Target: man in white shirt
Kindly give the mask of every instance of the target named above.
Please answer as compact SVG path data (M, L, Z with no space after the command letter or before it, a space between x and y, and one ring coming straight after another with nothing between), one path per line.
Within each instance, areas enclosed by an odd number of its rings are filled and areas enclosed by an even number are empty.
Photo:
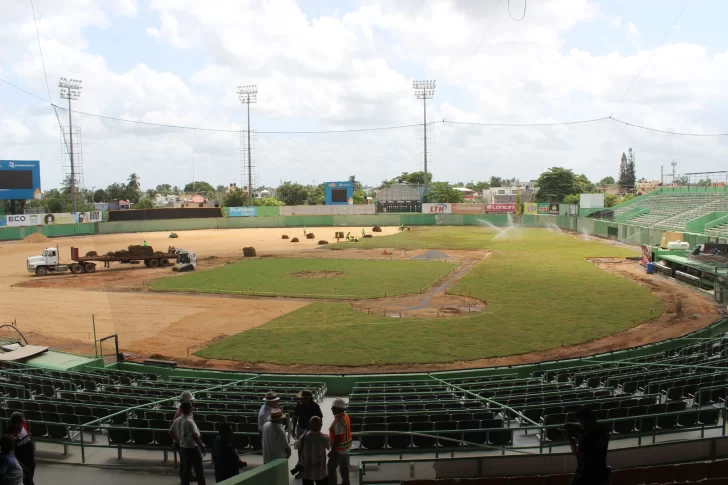
M202 461L205 454L205 450L204 445L200 438L199 431L191 417L192 409L192 404L188 401L181 403L180 407L182 415L175 419L170 429L170 433L176 446L179 448L180 460L180 475L181 485L190 485L190 468L194 469L198 485L206 485Z
M258 417L258 429L261 434L263 427L268 421L268 419L272 411L280 408L280 399L275 392L270 391L265 395L264 403L260 409Z
M280 409L273 409L270 414L269 421L262 427L262 438L263 458L265 463L278 459L288 459L291 455L291 449L288 443L286 433L283 427L286 417Z

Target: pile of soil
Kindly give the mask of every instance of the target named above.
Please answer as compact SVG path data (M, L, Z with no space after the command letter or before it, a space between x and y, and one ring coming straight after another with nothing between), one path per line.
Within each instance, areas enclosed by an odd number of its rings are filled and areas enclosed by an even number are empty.
M243 253L244 257L255 257L256 255L256 251L254 247L244 247L243 249Z
M95 257L99 254L95 251L89 251L86 253L86 257Z
M285 239L289 239L289 236L284 234L281 238L285 240Z
M423 253L418 256L413 257L412 259L417 260L438 260L449 259L449 256L439 251L434 250L430 250Z
M307 239L314 239L315 237L316 236L312 233L307 233L306 236Z
M372 232L382 232L382 230L380 226L376 225L372 228Z
M318 243L320 245L324 245L328 244L328 241L324 240L319 240Z
M313 279L330 278L344 275L342 271L330 270L319 270L317 271L303 271L291 273L292 276L302 278Z
M46 236L41 233L36 232L26 236L23 240L24 242L33 243L45 242L49 240Z
M295 243L299 242L299 239L296 237L295 237L291 239L290 242Z
M130 245L127 252L133 256L153 256L154 252L153 248L150 246L134 245Z

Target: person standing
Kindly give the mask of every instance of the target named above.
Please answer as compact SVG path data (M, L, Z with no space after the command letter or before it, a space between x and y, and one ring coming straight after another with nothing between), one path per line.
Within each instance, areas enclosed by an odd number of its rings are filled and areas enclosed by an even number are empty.
M303 485L327 485L329 482L327 477L328 473L326 459L327 451L330 447L330 438L321 432L322 424L322 419L318 416L311 416L309 423L309 428L294 445L299 451L299 464L303 469L301 476Z
M12 437L14 441L14 451L15 457L23 469L23 485L34 485L34 473L36 464L35 459L35 446L31 439L28 423L21 412L13 412L10 417L8 427L5 433Z
M607 466L606 461L609 439L609 433L606 427L598 422L588 407L583 407L575 414L579 424L576 434L569 436L569 442L572 452L577 457L577 469L572 479L572 485L599 485L606 484L610 477L610 470Z
M270 414L269 421L262 427L262 443L264 464L277 459L288 459L291 455L291 449L289 445L283 425L285 421L286 417L280 409L273 409Z
M200 438L199 430L191 417L192 409L192 404L188 401L181 404L182 415L173 421L170 431L170 433L176 446L178 446L180 455L180 477L182 485L189 485L191 480L190 473L190 468L194 469L198 485L206 485L202 461L205 454L205 450L204 445Z
M342 478L342 485L350 485L349 471L348 454L352 444L351 425L350 420L346 412L346 402L342 399L335 399L331 409L334 416L334 420L329 429L329 434L331 449L328 455L329 458L327 468L329 485L337 485L337 468Z
M268 421L269 416L274 409L280 408L280 399L275 392L270 391L265 395L264 403L260 409L258 417L258 430L262 435L262 430L264 426Z
M239 469L247 466L246 462L241 461L233 444L233 432L229 424L224 422L217 424L219 435L215 440L212 451L212 457L215 469L215 479L217 483L238 475Z
M12 436L8 435L3 435L0 439L0 484L5 485L23 485L23 474L22 467L13 453L14 447L14 440Z
M180 406L178 406L177 410L174 416L174 420L175 420L182 415L181 404L185 402L190 402L191 404L194 399L193 396L190 391L184 391L181 393L180 400ZM191 413L189 418L193 419L193 417Z
M319 405L313 400L313 392L310 390L303 390L300 394L301 401L296 404L292 421L293 434L296 440L300 438L310 429L309 424L313 416L322 419L323 415ZM298 447L299 466L302 462L301 461L302 450ZM295 478L300 478L300 472Z

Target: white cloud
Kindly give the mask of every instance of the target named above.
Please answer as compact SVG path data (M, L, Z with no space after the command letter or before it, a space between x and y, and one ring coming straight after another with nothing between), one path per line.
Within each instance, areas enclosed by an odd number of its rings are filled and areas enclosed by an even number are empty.
M253 128L266 127L265 131L357 128L421 122L422 104L413 98L411 78L437 78L439 87L427 113L430 120L482 122L553 122L605 116L611 113L655 47L643 44L639 28L622 15L604 17L597 4L587 0L545 0L529 4L525 20L515 23L497 1L366 1L358 8L312 19L292 0L269 2L154 0L147 6L156 18L141 17L137 1L101 2L74 0L63 4L43 3L38 8L40 34L50 82L61 76L84 78L85 89L77 109L148 122L245 130L245 115L234 91L238 84L259 84L258 104L251 106ZM653 179L670 159L686 160L685 170L713 169L727 153L725 141L669 137L602 122L593 125L523 128L436 124L432 131L432 159L436 178L463 181L496 175L534 178L548 166L565 165L596 179L615 174L620 154L630 146L638 151L638 174ZM101 186L125 178L132 170L140 174L145 187L165 182L181 185L191 179L193 154L196 172L216 185L240 181L240 133L154 128L79 115L75 117L82 130L87 185ZM614 116L666 129L705 132L724 131L728 92L721 88L728 80L728 54L709 46L686 42L661 46ZM399 172L419 170L419 147L415 127L396 130L320 135L259 134L257 146L260 180L270 185L289 178L308 183L353 175L372 184ZM44 185L60 183L60 144L56 117L34 100L0 85L2 139L6 155L44 160ZM141 59L128 70L111 69L105 53L89 43L89 27L114 31L117 17L136 18L150 45L172 48L205 62L168 69ZM28 10L11 7L0 21L0 43L5 46L0 73L38 94L46 93L32 19ZM629 41L631 50L598 55L569 37L577 25L604 25Z

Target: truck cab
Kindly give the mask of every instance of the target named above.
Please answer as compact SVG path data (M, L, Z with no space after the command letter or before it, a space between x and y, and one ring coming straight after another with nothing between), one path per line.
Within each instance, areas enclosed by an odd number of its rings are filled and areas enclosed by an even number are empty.
M52 268L56 268L59 264L59 252L57 248L45 248L40 256L34 256L27 258L27 270L31 273L38 273L38 268L46 268L46 272Z

